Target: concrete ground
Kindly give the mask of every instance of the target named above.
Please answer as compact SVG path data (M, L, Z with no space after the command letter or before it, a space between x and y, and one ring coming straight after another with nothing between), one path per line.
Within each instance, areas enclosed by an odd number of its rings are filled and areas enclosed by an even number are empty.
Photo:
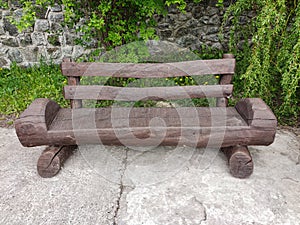
M0 224L31 224L96 224L105 225L109 224L132 225L175 225L179 224L232 225L253 224L257 225L300 224L300 137L285 130L278 130L275 143L267 147L249 147L254 160L255 169L253 175L247 179L236 179L229 174L225 157L215 149L168 148L164 147L153 149L130 149L122 147L80 146L79 150L66 162L63 169L56 177L48 179L40 178L36 171L36 162L44 147L25 148L20 145L13 129L0 128Z

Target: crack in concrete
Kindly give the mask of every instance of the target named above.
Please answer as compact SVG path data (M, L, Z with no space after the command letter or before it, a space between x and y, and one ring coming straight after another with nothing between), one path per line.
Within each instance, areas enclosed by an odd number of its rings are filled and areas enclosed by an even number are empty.
M117 225L117 218L121 205L121 201L124 191L125 187L123 179L125 175L125 172L127 168L128 151L127 147L125 150L125 158L124 158L122 163L124 164L124 168L121 174L120 181L120 189L117 201L116 202L116 208L113 215L113 225Z

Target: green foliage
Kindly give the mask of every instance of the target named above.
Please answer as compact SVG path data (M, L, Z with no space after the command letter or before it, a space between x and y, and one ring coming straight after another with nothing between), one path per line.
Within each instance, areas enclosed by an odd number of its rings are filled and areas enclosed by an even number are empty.
M67 106L67 101L63 99L62 91L62 87L66 84L66 80L64 76L60 72L59 66L55 65L47 65L41 62L39 66L35 66L28 68L23 68L13 63L10 69L4 69L0 68L0 114L17 114L26 109L26 108L34 99L39 98L49 98L54 100L62 106Z
M235 87L239 86L238 90L244 97L259 97L263 98L276 114L281 123L295 124L300 116L300 93L299 89L300 75L300 5L299 1L273 0L238 0L231 5L225 15L226 20L233 14L234 19L232 20L233 24L231 47L231 51L237 56L239 80L235 80L236 84ZM253 10L256 15L251 24L241 28L239 25L239 16L247 10ZM242 51L238 49L236 43L241 39L246 39L245 45ZM248 45L248 36L252 36L252 44Z
M138 40L156 39L154 26L155 26L154 14L165 14L167 6L176 5L178 9L183 11L186 6L186 0L151 0L147 1L141 0L111 0L95 1L91 0L87 1L67 0L53 0L49 1L43 0L34 1L24 0L19 0L23 5L23 16L18 20L14 22L19 29L22 30L27 28L32 25L35 19L35 6L45 7L44 8L52 5L56 3L64 5L65 14L64 12L66 26L74 28L83 35L81 38L77 40L80 45L89 46L89 44L92 39L98 41L98 47L103 47L106 49L110 49L116 46ZM195 2L200 2L200 0L195 0Z

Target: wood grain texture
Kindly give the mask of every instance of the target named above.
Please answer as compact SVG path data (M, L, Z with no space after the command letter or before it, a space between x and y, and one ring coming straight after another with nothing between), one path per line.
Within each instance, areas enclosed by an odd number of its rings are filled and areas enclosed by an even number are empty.
M80 86L64 86L64 95L66 99L84 99L107 100L132 101L145 100L168 100L185 99L194 98L217 97L226 97L231 95L233 90L233 85L212 85L182 86L160 87L146 87L142 88L134 87L121 87L93 85L86 86L82 85Z
M265 103L262 99L258 98L247 98L241 100L237 103L235 107L240 114L248 124L249 125L255 127L262 127L267 129L276 130L277 124L277 120L275 116L269 107Z
M218 59L214 60L201 60L180 62L170 63L142 63L138 64L130 63L85 63L63 62L61 68L63 75L71 77L72 76L94 76L117 77L122 77L127 78L131 77L136 78L154 78L175 77L196 75L219 74L234 74L235 66L235 59Z
M28 107L20 116L20 118L15 121L15 127L17 135L22 145L28 147L33 146L37 146L38 144L43 145L44 141L43 141L47 136L47 131L55 117L60 108L58 104L52 100L39 98L33 101Z
M227 156L230 172L234 177L241 178L246 178L250 176L253 172L253 161L250 153L247 147L248 146L244 146L238 145L239 146L227 147L221 149L223 153Z
M50 178L54 176L60 171L61 167L63 164L73 152L77 147L78 146L48 146L43 152L39 158L37 164L37 170L39 175L44 178Z
M70 86L74 86L72 87L80 85L80 77L68 77L68 85ZM74 109L78 108L82 108L82 100L78 99L71 99L70 102L71 108L75 108Z

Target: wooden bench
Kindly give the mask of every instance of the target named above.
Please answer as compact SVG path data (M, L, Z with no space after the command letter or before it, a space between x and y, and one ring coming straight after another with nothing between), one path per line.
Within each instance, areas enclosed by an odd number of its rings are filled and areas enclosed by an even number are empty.
M46 99L36 99L21 115L15 124L16 131L21 144L27 147L48 145L38 161L38 172L43 177L53 177L60 169L61 165L77 145L86 144L93 144L139 146L151 146L166 145L170 146L213 147L219 148L224 152L228 159L230 171L235 177L243 178L249 176L253 170L253 162L247 146L252 145L270 145L274 140L277 122L276 118L270 109L260 98L248 98L240 100L234 107L228 107L228 98L232 96L233 87L231 83L235 68L235 60L232 54L225 54L223 59L193 61L170 63L147 63L141 64L125 63L75 63L66 58L61 66L62 72L68 79L68 85L64 87L64 96L71 101L71 108L62 108L52 100ZM160 78L190 76L201 76L206 74L219 75L219 85L200 85L157 87L123 87L92 85L80 85L80 77L85 76L118 77L125 78ZM193 98L205 98L207 97L217 98L216 105L212 107L154 107L134 107L82 108L82 100L86 99L103 100L133 101L144 100L167 100Z

